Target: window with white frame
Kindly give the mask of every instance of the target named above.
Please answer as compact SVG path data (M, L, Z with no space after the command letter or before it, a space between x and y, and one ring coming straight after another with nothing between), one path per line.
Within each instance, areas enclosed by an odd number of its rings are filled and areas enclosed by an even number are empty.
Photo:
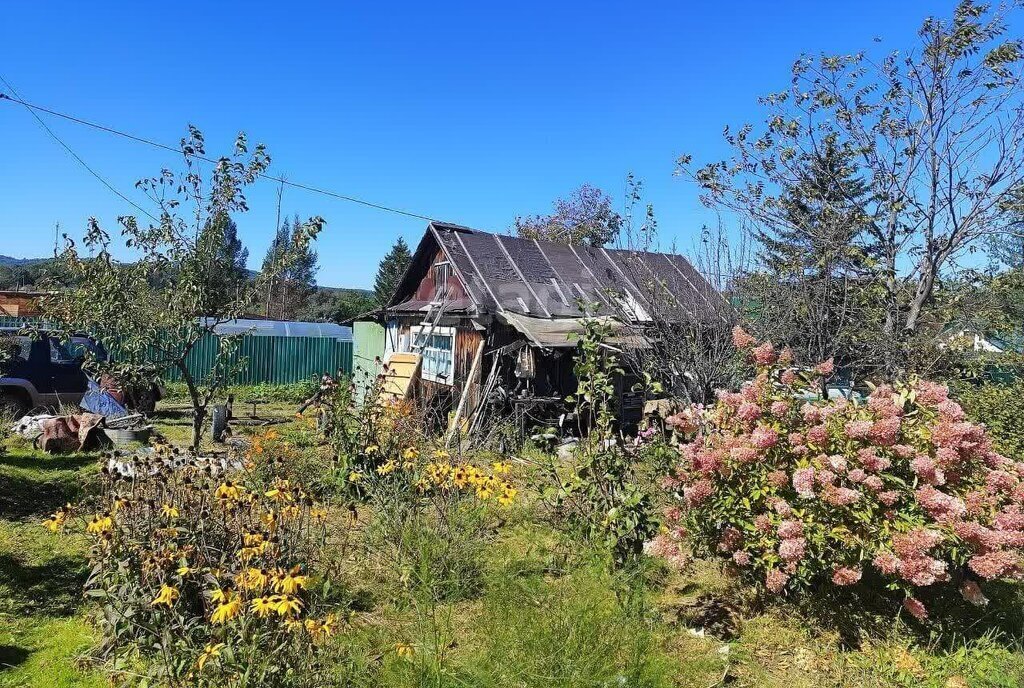
M435 326L431 330L430 326L413 326L411 330L412 342L422 345L422 368L421 375L423 379L449 385L453 382L453 374L455 339L455 328ZM425 341L426 334L429 334L429 340Z

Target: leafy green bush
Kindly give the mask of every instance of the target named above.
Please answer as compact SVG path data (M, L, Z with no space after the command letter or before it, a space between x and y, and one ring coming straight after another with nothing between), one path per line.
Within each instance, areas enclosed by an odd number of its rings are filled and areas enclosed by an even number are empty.
M977 386L969 385L960 385L955 388L955 394L970 418L985 425L997 449L1007 455L1018 460L1024 459L1024 382L1019 381L1008 385L989 383Z
M738 392L722 392L713 408L689 410L670 419L679 432L690 439L681 448L682 462L667 482L682 499L681 523L702 547L731 560L735 567L776 594L820 585L853 586L867 573L906 593L905 609L921 620L928 612L916 597L917 589L954 583L966 600L979 605L987 603L978 582L1020 577L1024 572L1024 462L1014 462L996 452L983 428L964 420L964 412L941 385L924 381L876 387L863 404L844 400L806 403L808 386L820 387L820 376L832 374L831 361L811 371L797 371L788 350L777 355L769 342L759 345L738 327L735 336L737 347L748 351L757 365L757 377Z
M615 378L622 373L616 356L601 345L611 334L610 326L596 319L583 320L584 330L580 338L580 351L575 360L574 371L578 383L577 392L566 400L575 406L575 415L582 434L587 434L577 445L573 464L568 471L553 463L548 466L554 487L548 491L554 504L556 513L563 517L568 525L592 542L602 542L611 553L616 564L623 565L640 555L644 544L657 530L657 524L652 517L651 500L638 479L639 462L635 453L620 442L614 427Z

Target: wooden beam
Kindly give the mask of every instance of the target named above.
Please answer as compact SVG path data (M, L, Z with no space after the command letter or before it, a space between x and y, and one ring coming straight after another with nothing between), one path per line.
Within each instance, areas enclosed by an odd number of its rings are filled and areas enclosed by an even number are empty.
M481 362L484 345L484 340L481 338L467 377L463 387L462 393L446 439L445 446L447 447L458 428L458 424L465 406L468 395L469 388Z

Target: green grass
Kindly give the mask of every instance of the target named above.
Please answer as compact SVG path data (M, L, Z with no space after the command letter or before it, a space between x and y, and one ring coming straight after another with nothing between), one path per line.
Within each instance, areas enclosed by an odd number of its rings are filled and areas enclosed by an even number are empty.
M895 612L855 607L853 601L822 598L829 610L758 599L713 561L692 560L680 571L652 561L630 573L611 573L601 555L555 531L528 488L520 503L503 513L501 526L486 534L482 546L457 550L435 538L422 538L421 546L461 559L439 567L443 576L473 572L458 592L425 599L391 561L372 562L357 545L339 556L338 569L346 594L357 600L354 622L331 643L331 675L324 685L403 687L409 686L503 688L622 686L660 688L870 686L905 688L1007 688L1024 685L1021 618L1022 586L1008 586L983 612L931 630L905 624ZM88 572L84 537L50 535L39 523L51 511L88 493L97 471L95 455L44 456L19 440L7 440L7 452L0 455L0 687L109 686L109 674L89 657L99 640L80 592ZM191 428L186 412L161 412L155 419L158 429L175 442L184 443ZM307 425L289 422L276 426L284 438L314 459L316 450ZM291 418L295 406L284 400L261 406L260 414ZM351 538L365 548L371 544L366 514ZM399 657L394 649L399 642L415 648L413 657ZM1001 615L996 608L1016 611Z
M53 535L40 526L41 519L58 507L78 499L95 471L95 457L87 455L52 457L39 454L22 442L12 441L8 452L0 456L0 686L103 686L106 680L100 673L85 666L79 660L97 641L83 608L81 590L88 572L84 541L80 539Z

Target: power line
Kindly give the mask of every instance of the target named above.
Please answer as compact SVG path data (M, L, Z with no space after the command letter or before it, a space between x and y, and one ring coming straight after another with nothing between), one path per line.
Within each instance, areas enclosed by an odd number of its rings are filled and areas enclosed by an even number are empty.
M181 150L175 147L113 128L92 122L78 117L44 107L22 100L10 84L4 81L14 96L0 92L0 100L6 100L23 105L42 123L36 111L41 112L120 137L157 148L180 154ZM260 173L259 177L289 186L388 212L431 222L434 218L421 214L387 206L314 186L291 181L283 177ZM216 165L218 161L201 155L192 155L197 159ZM127 199L107 184L109 188L123 198Z
M112 192L130 205L157 223L158 219L118 190L87 163L44 122L31 105L21 99L13 85L0 74L0 80L17 98L12 98L0 91L0 100L4 99L23 104L47 133L71 155L78 163Z

